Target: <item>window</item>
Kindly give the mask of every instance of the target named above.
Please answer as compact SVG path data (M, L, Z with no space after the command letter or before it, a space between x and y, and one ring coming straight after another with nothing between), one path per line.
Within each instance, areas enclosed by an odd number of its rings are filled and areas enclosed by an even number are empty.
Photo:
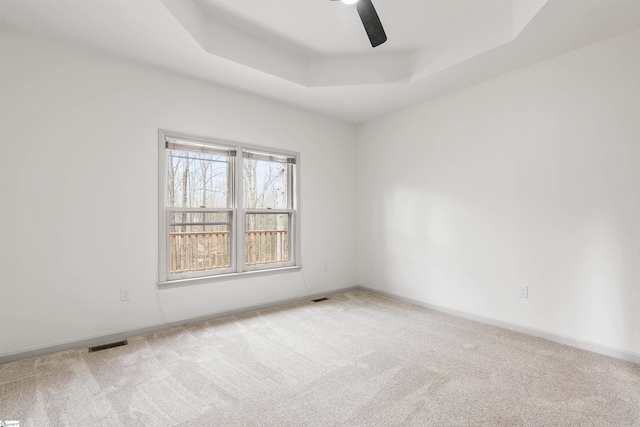
M295 266L299 256L296 252L298 235L296 227L297 219L297 154L191 136L170 132L160 131L160 240L160 261L159 282L164 283L222 275Z
M292 265L289 241L289 231L293 218L294 213L292 200L293 196L292 192L293 186L292 180L295 164L295 158L280 156L248 150L243 150L243 184L245 215L246 270L255 269L272 263L286 265Z

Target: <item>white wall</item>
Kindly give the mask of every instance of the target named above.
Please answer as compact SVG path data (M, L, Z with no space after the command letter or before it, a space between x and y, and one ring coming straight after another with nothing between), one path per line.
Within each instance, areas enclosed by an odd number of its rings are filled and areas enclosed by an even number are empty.
M96 52L3 30L0 50L0 356L63 343L352 286L357 283L410 298L556 334L640 353L640 167L640 82L639 31L628 33L363 125L359 131L356 187L355 127L280 104ZM156 291L157 259L157 128L173 130L299 151L302 156L302 252L307 291L300 272ZM529 299L518 299L515 292L518 285L529 285ZM133 300L120 303L119 288L129 288ZM358 252L358 281L353 268Z
M640 354L640 48L640 29L627 33L363 125L358 137L359 284L408 298L573 339ZM529 286L529 299L517 298L517 285Z
M356 285L355 126L262 99L100 53L4 30L1 35L1 118L0 303L0 356L139 328L348 287ZM301 212L303 277L300 272L273 275L157 291L157 133L160 128L301 152ZM130 290L131 301L119 302L119 288ZM328 263L329 273L321 270Z

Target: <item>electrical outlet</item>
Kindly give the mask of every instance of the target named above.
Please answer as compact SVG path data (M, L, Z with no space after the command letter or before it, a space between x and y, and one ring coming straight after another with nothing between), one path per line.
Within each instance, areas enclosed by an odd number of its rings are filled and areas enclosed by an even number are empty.
M528 298L528 286L519 286L518 289L518 297L523 298Z
M121 301L125 301L130 300L129 291L128 289L122 288L120 290L120 297Z

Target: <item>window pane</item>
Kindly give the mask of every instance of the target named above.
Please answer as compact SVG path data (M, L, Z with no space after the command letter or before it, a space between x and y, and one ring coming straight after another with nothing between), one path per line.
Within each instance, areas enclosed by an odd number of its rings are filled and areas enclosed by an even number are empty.
M229 199L230 193L229 189L230 161L229 156L207 153L200 153L178 150L168 150L168 207L192 207L225 208L230 206Z
M205 212L169 212L170 226L170 242L170 274L179 274L200 271L207 271L230 267L230 233L231 213Z
M289 262L289 214L246 214L245 226L246 240L245 238L246 250L246 265L253 265L286 262Z
M291 166L283 163L244 158L244 207L247 209L285 209L289 208L289 171Z

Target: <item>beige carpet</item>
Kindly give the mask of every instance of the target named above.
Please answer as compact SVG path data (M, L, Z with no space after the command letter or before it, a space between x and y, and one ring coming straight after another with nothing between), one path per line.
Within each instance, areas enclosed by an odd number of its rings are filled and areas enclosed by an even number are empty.
M93 353L77 350L0 365L0 419L21 420L20 426L328 426L640 426L640 366L360 291L332 295L330 300L316 303L306 302L211 321L130 339L129 345Z

